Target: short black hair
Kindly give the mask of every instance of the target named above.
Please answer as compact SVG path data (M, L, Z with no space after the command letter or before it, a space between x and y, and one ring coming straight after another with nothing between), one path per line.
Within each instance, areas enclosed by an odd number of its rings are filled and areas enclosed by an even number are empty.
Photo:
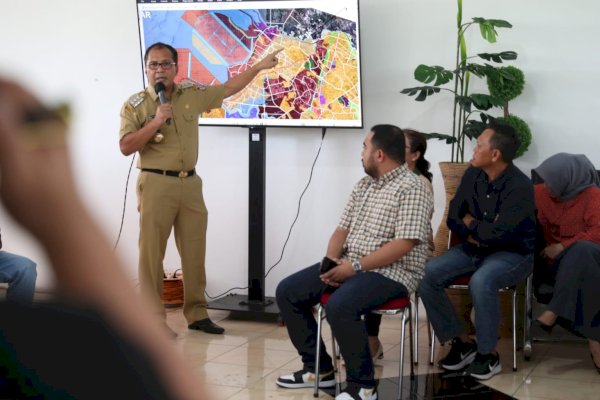
M496 119L491 119L489 123L489 127L494 133L490 139L490 145L492 149L497 149L501 152L503 160L506 162L512 162L520 145L520 141L513 127Z
M148 47L144 55L144 64L146 64L148 59L149 52L154 49L159 49L166 48L171 54L173 61L176 65L178 62L178 55L176 49L171 46L167 44L160 42L156 42Z
M380 124L372 127L371 130L374 133L371 140L373 147L381 150L390 158L400 164L404 164L405 160L405 138L402 129L396 126L387 124Z

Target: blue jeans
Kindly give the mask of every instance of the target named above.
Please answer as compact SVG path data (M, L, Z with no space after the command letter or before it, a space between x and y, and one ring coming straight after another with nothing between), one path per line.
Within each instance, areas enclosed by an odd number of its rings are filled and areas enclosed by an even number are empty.
M429 319L440 342L445 342L464 333L464 327L444 289L453 281L460 276L472 274L469 286L475 312L475 323L478 352L482 354L488 354L495 350L497 342L499 326L499 305L498 290L508 286L512 286L526 279L533 270L533 255L523 255L506 251L500 251L484 255L473 250L472 246L465 244L460 244L453 247L440 256L432 259L425 265L425 275L420 284L418 291L419 295L423 302Z
M373 366L368 344L366 328L361 316L369 312L390 299L408 295L408 291L403 285L375 272L364 272L351 277L342 284L331 296L325 308L327 319L339 344L341 354L346 362L347 381L367 387L373 387L375 383ZM325 350L324 344L321 338L317 338L317 323L313 313L313 307L319 303L321 295L327 287L319 278L319 263L288 276L279 283L276 290L276 297L282 319L285 323L291 340L302 358L305 370L315 371L317 339L321 348L320 372L328 372L333 369L332 360Z
M0 282L9 284L6 297L8 301L16 301L27 304L33 301L36 279L37 278L36 265L33 261L25 257L2 251L0 251Z

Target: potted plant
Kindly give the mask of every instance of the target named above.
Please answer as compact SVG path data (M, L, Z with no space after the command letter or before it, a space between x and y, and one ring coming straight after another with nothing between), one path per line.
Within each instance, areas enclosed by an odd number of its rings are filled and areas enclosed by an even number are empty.
M502 119L516 130L521 142L517 155L522 155L527 149L531 141L531 134L525 121L509 113L509 101L521 94L525 81L523 72L515 67L501 65L506 61L517 60L517 53L513 51L504 51L496 53L481 53L468 56L465 35L469 28L478 27L483 39L493 44L498 36L497 29L504 28L509 29L513 27L508 21L496 19L475 18L463 23L462 0L457 0L458 9L455 65L452 70L438 66L418 65L414 73L415 79L425 85L405 89L400 92L414 97L418 101L424 101L430 96L443 92L451 93L454 99L453 103L452 134L434 133L425 134L430 138L445 140L451 147L450 162L439 162L445 189L446 201L444 215L434 239L436 257L446 251L450 244L450 235L446 222L450 200L452 199L468 164L464 162L466 140L478 137L485 128L490 118ZM450 299L465 322L466 331L473 334L474 330L469 317L471 308L469 296L464 293L449 290ZM489 93L470 93L470 80L472 76L486 80ZM502 115L497 118L487 113L494 108L500 109ZM508 303L505 298L501 302L501 307L506 307ZM506 321L502 320L501 326L509 326Z
M425 101L428 97L443 91L451 93L454 99L453 105L452 134L436 133L426 133L429 139L434 138L444 140L451 145L451 153L450 162L440 163L446 194L446 208L443 219L435 238L435 256L447 251L449 233L445 223L449 203L455 192L464 171L468 165L464 161L466 139L472 139L479 136L492 116L486 112L495 107L502 109L504 115L498 118L503 119L514 127L518 127L522 142L517 155L523 154L531 141L529 129L524 121L508 113L508 102L520 94L524 85L524 74L515 67L499 66L505 61L511 61L517 59L517 53L513 51L504 51L496 53L481 53L474 55L468 55L465 34L472 26L478 26L482 37L490 43L495 43L498 35L497 28L512 28L511 24L504 20L477 17L463 23L462 12L462 0L457 0L458 11L457 16L457 31L455 64L452 70L436 65L418 65L414 72L414 79L427 85L403 89L401 93L414 96L416 101ZM470 80L472 75L478 78L487 80L489 93L470 93Z
M524 85L523 73L515 67L500 67L489 63L499 64L517 59L517 53L513 51L504 51L497 53L481 53L471 56L467 54L465 34L474 25L478 26L482 37L490 43L495 43L498 35L496 28L513 28L508 21L496 19L488 19L477 17L467 22L462 22L462 0L457 0L458 9L457 20L456 63L452 71L440 66L418 65L414 72L414 76L417 81L430 85L402 89L401 93L414 96L416 101L424 101L430 96L443 91L452 93L454 98L453 107L452 134L428 133L429 138L442 139L452 146L450 162L464 162L465 145L466 139L476 138L482 131L489 119L493 117L486 113L492 107L504 108L504 118L508 117L508 101L519 95ZM471 75L487 80L490 93L469 93ZM444 87L452 81L454 87ZM475 59L485 61L478 64ZM479 120L470 118L478 115ZM520 153L526 151L526 146Z

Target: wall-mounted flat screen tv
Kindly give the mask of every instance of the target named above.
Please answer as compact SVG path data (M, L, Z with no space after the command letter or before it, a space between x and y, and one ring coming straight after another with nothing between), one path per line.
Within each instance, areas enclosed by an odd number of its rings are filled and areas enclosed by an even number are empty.
M278 55L279 65L271 70L261 72L244 90L226 99L222 107L203 114L198 123L203 125L313 127L342 127L363 128L358 0L236 0L232 1L204 0L137 0L137 5L142 61L146 48L156 42L168 43L178 51L178 70L176 81L190 80L203 85L220 84L245 70L274 50L283 49Z

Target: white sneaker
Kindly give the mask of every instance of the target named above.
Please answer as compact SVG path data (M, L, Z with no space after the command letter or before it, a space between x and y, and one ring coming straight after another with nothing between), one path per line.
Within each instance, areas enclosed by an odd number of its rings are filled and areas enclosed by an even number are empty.
M376 388L369 388L361 387L353 383L349 383L346 389L341 393L335 397L335 400L377 400L378 398Z
M301 370L292 374L280 376L276 381L276 384L281 387L288 388L305 388L314 387L314 383L316 377L314 373L306 370ZM326 388L335 386L335 377L333 371L320 374L319 388Z

